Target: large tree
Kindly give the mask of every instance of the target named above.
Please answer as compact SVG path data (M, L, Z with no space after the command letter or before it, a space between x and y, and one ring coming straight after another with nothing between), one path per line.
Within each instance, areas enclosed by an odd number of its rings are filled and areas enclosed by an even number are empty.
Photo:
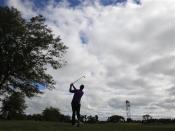
M14 8L4 7L0 7L0 91L1 95L7 92L10 93L17 89L26 94L26 96L30 97L40 92L35 83L42 83L46 84L48 88L54 88L55 81L53 79L51 75L46 72L48 66L57 69L66 63L64 62L63 56L67 49L67 48L61 41L59 37L54 36L52 32L45 23L45 18L41 15L27 19L22 18L21 14L18 10Z

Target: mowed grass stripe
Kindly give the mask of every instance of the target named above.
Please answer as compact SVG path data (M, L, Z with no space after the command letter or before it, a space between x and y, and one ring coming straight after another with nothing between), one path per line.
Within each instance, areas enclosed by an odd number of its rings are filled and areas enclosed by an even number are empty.
M80 126L82 127L72 127L72 125L68 123L50 122L31 121L0 121L0 131L175 131L175 124L138 124L133 123L127 124L129 123L119 124L112 123L98 124L84 124Z

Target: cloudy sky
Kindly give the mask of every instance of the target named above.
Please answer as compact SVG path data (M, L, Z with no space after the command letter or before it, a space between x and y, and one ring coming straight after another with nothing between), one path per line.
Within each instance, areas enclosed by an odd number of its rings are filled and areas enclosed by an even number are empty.
M6 1L0 0L1 5L15 6L20 11L25 19L41 14L46 18L46 23L53 31L55 36L59 35L63 42L70 48L64 58L68 61L68 64L59 70L53 70L48 67L48 72L52 74L56 82L56 89L50 91L45 89L45 94L26 100L28 105L25 113L40 113L46 107L52 106L57 107L65 114L71 115L71 104L72 95L68 91L70 83L82 75L87 77L76 84L77 88L82 82L85 86L84 95L82 99L82 114L93 115L98 114L102 120L110 115L116 114L126 116L125 105L125 101L128 100L131 102L131 113L133 118L139 118L144 114L148 113L155 117L175 117L175 42L175 0L85 0L45 0L41 1L35 0L8 0Z

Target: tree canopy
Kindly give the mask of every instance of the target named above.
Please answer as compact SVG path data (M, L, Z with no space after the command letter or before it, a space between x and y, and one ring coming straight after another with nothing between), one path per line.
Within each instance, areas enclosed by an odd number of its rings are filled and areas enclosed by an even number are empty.
M108 120L106 121L111 122L124 122L125 120L123 116L115 115L108 117Z
M61 41L60 36L56 37L48 27L45 23L45 18L41 15L27 19L22 18L21 14L18 10L14 8L4 7L0 7L0 70L0 91L1 95L7 92L11 93L15 90L19 90L27 96L30 97L40 92L35 83L42 83L46 84L48 88L54 88L55 81L54 81L52 76L46 72L48 66L54 68L52 69L57 69L63 66L66 62L63 57L68 48L68 47L64 45Z

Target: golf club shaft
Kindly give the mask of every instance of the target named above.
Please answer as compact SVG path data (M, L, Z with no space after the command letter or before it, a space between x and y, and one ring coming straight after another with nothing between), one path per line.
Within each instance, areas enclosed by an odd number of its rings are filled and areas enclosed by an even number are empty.
M81 79L85 77L86 76L83 76L81 77L75 81L74 80L73 84L80 80Z

